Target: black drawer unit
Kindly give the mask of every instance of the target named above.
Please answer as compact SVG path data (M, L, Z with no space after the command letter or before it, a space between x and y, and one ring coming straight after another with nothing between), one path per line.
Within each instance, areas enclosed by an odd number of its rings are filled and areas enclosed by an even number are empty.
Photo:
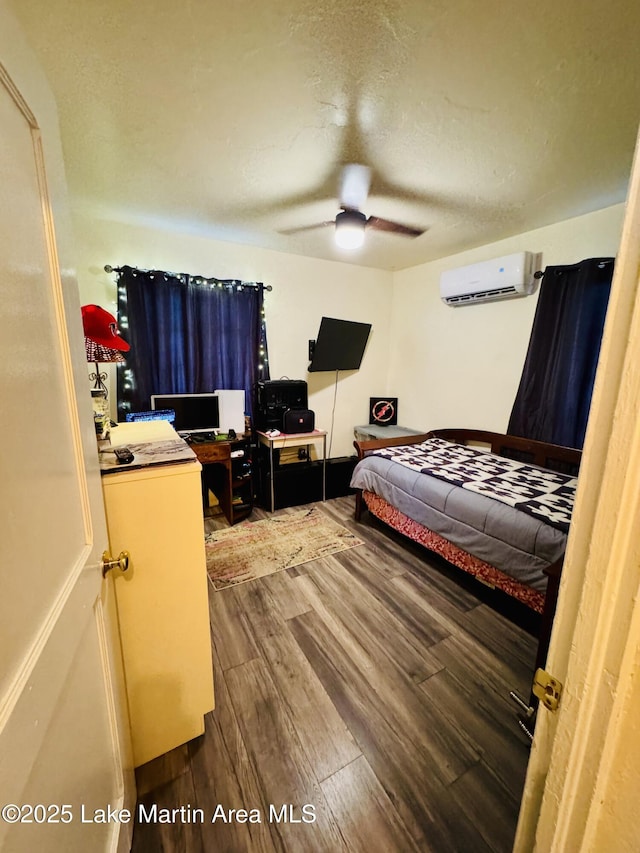
M319 501L322 497L322 463L315 461L284 465L277 467L274 471L274 509L301 505ZM260 505L266 509L270 509L271 495L271 475L267 464L262 463L259 468L258 489L258 498Z

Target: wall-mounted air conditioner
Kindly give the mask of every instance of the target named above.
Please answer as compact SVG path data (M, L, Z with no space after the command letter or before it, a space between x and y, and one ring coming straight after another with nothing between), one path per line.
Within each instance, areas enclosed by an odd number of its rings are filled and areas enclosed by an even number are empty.
M537 280L533 275L540 269L541 253L523 252L443 272L440 279L440 292L443 302L453 307L531 295L536 290Z

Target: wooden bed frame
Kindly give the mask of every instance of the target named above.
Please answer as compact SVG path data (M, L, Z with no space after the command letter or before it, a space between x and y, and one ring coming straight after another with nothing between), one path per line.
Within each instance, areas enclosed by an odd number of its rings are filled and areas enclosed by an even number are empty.
M462 444L488 448L494 454L568 474L577 475L582 454L580 450L514 436L481 430L453 429L435 430L414 436L353 442L360 460L368 452L385 447L419 444L430 438L436 437ZM518 599L542 614L535 668L544 667L548 650L552 626L556 608L563 558L561 558L544 570L548 579L546 593L537 593L541 600L539 606L533 605L522 597ZM477 560L434 532L417 524L427 535L417 540L459 568L478 576L478 572L469 569L469 559ZM392 511L385 514L383 521L402 533L406 533L395 519L403 515L380 498L375 497ZM356 491L355 519L360 522L364 501L361 489ZM416 524L408 519L409 524Z

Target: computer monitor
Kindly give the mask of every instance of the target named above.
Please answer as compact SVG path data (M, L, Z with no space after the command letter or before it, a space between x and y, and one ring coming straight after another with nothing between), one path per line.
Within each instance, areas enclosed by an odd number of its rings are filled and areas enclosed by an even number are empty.
M213 432L220 427L219 416L219 403L218 396L214 393L202 393L198 394L179 394L151 395L151 406L153 410L165 410L172 409L175 413L174 428L180 433L198 433Z
M337 319L322 316L320 327L311 357L311 363L308 368L309 372L322 371L355 370L359 369L371 328L371 324Z

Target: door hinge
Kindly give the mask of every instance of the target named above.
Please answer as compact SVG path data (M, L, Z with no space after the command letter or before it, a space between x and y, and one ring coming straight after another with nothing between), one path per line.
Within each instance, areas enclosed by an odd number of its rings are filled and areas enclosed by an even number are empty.
M532 689L534 694L548 710L554 711L558 709L560 698L562 691L562 683L543 669L539 668L535 672Z

